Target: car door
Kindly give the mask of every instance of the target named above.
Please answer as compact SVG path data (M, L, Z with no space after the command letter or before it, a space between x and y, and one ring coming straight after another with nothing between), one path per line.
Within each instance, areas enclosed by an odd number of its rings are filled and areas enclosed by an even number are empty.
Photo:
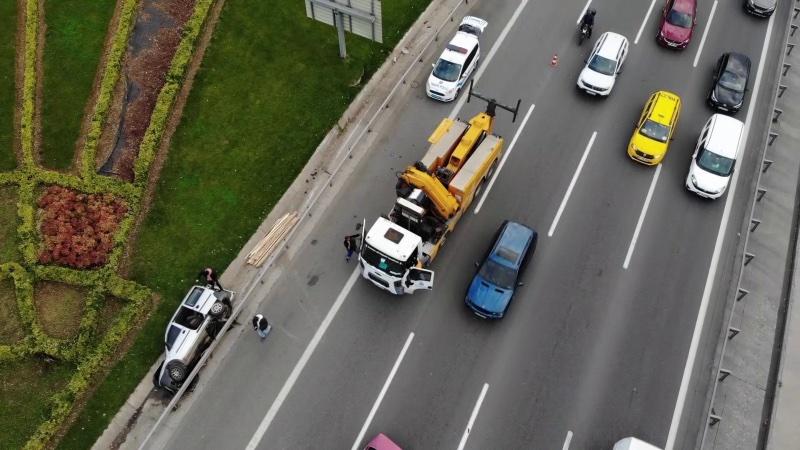
M422 290L423 289L428 290L432 289L434 280L434 272L428 269L412 268L407 272L402 281L405 293L410 294L418 290Z

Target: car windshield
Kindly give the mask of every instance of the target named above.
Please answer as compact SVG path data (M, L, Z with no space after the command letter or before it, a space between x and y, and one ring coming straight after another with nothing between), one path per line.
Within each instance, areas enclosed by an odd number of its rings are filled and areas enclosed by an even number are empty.
M697 165L704 170L720 176L729 176L733 171L735 160L716 154L702 147L697 158Z
M490 283L500 288L507 289L512 289L516 280L516 271L508 267L498 263L489 258L482 266L479 272L480 276Z
M381 254L371 246L365 245L361 255L366 262L375 267L391 275L399 277L403 276L406 270L406 268L404 264L400 262Z
M594 55L587 66L594 71L602 74L611 76L615 74L616 66L616 61L609 59L603 57L599 55Z
M433 75L437 78L443 80L452 82L458 80L461 70L461 65L443 59L439 59L433 70Z
M691 28L692 24L692 18L691 14L684 12L678 11L673 9L668 13L666 21L671 24L683 28Z
M669 127L666 126L648 119L645 122L639 131L639 133L649 138L662 142L667 142L669 134Z
M722 73L718 83L724 88L738 92L744 91L745 86L745 82L744 78L732 72L726 71Z

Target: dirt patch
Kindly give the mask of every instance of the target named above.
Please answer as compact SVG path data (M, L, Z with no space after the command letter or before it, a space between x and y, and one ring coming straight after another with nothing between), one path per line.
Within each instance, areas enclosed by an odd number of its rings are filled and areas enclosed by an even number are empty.
M12 280L8 279L0 280L0 344L10 345L19 342L26 334L19 316L15 292L15 288Z
M137 16L128 46L122 78L123 90L116 136L108 158L99 170L103 174L113 174L128 181L133 181L133 166L142 140L149 123L159 93L164 84L174 54L181 39L183 27L192 13L195 0L143 0L142 6Z
M113 296L109 296L104 299L104 301L98 312L96 330L96 334L100 340L116 320L120 312L126 304L126 302Z
M39 282L35 287L35 303L38 321L45 332L50 336L61 339L70 339L77 335L85 306L85 292L65 284L53 282Z

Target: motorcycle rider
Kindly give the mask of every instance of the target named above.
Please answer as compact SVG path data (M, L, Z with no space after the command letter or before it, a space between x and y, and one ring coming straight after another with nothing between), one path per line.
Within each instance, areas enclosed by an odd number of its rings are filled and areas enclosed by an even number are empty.
M587 39L591 37L593 25L594 25L594 19L596 14L596 10L589 8L583 16L580 23L580 27L581 31L585 25L588 31Z

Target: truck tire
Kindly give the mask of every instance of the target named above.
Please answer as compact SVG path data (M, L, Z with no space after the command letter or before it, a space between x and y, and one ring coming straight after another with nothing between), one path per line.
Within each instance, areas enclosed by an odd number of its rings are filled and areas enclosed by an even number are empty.
M167 363L166 369L171 379L178 383L183 382L186 378L188 374L188 369L184 363L179 360L173 360Z
M230 311L228 305L222 301L216 301L212 306L209 311L210 316L216 319L221 319L227 317Z

